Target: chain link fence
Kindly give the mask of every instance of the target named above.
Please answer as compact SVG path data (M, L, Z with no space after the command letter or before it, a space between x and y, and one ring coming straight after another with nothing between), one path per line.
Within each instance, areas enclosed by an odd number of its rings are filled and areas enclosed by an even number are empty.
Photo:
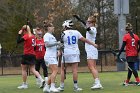
M14 75L21 74L21 70L20 63L21 63L22 55L11 55L13 56L5 55L1 55L0 58L0 75ZM118 69L117 64L115 59L117 58L112 54L112 52L111 51L103 50L99 50L99 59L97 61L97 68L99 72L114 71L118 71ZM81 63L80 61L78 71L81 72L89 72L87 65L86 57L86 53L84 52L82 52L80 57L81 59ZM70 67L68 67L67 72L71 72ZM125 68L120 68L123 69ZM121 65L120 63L119 65Z

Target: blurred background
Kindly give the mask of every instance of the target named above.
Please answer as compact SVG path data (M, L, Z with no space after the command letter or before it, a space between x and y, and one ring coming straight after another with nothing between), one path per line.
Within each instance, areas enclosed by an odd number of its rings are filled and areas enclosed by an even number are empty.
M43 29L43 21L53 22L53 23L55 27L55 36L59 39L61 31L62 31L62 22L68 19L72 19L74 22L75 26L74 28L79 30L82 34L84 37L86 31L82 25L77 20L72 17L73 13L79 15L82 19L86 21L87 17L91 15L97 14L97 29L98 33L97 34L97 38L96 42L99 46L99 54L98 67L99 71L103 72L104 71L117 71L117 65L115 61L115 57L110 51L110 49L113 49L117 51L119 49L118 32L118 19L117 15L114 14L114 0L0 0L0 42L2 49L1 47L0 68L0 75L7 74L20 74L20 65L21 57L23 49L23 44L18 45L16 44L16 40L18 33L18 32L24 24L27 24L27 19L30 21L32 30L34 27L38 26L42 26ZM128 22L132 23L134 31L136 34L140 35L140 23L140 0L129 0L129 14L126 15L127 22ZM81 72L88 71L86 67L86 54L84 48L84 43L80 42L79 43L79 47L81 51L81 57L80 70ZM8 55L12 52L13 52L12 55Z

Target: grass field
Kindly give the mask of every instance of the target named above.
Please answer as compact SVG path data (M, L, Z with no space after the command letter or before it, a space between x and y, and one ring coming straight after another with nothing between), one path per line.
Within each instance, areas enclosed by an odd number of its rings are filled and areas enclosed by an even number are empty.
M92 77L90 73L79 73L79 86L84 90L78 93L140 93L140 86L126 86L128 87L122 86L122 83L126 77L126 73L128 72L106 72L104 73L100 73L100 76L102 84L104 88L105 89L99 90L91 90L90 88L93 82L93 81ZM0 93L43 93L41 88L40 90L36 85L34 76L29 76L28 79L29 88L27 89L21 90L17 89L17 87L21 82L21 76L19 75L15 75L17 76L0 76ZM65 91L61 93L74 93L73 89L72 74L70 73L68 74L67 75L67 79L65 81ZM59 84L60 76L58 74L57 79L57 87ZM134 81L134 78L131 79Z

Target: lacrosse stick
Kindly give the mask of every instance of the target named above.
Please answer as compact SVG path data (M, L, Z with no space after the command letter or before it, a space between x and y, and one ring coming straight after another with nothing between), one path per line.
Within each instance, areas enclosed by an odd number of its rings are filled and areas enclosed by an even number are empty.
M64 66L64 79L66 79L66 67L65 63L64 50L64 44L62 47L62 55ZM63 43L64 43L63 38L65 34L62 30L60 37L60 42Z
M127 60L124 58L120 58L116 52L114 50L110 49L111 53L115 56L117 56L117 62L122 62L127 63ZM128 64L128 69L132 71L132 70L129 66Z
M73 17L75 18L85 26L86 26L86 22L79 17L78 15L74 14Z

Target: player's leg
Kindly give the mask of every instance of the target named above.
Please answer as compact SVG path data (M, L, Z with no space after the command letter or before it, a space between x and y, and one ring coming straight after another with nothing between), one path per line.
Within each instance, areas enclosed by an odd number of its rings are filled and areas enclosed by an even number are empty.
M76 63L71 63L72 65L72 69L73 77L74 87L74 91L80 91L84 89L78 87L78 62L74 62Z
M35 65L35 70L39 72L40 70L40 61L37 59L36 58ZM40 79L36 77L36 84L39 85L40 85L41 82Z
M44 86L45 82L41 76L38 71L35 70L35 59L36 59L34 55L28 55L28 63L30 66L30 70L41 82L40 87L38 88L43 88Z
M43 89L43 93L44 92L47 93L45 92L50 92L50 87L51 81L51 77L49 75L48 80L45 80L45 85ZM44 55L44 61L45 65L49 67L49 62L51 62L51 58L49 57L45 57Z
M60 78L61 78L60 83L60 87L56 88L59 89L57 90L64 91L64 65L65 64L61 63L61 66L60 71L61 69L60 75L61 73Z
M130 80L132 75L132 71L128 68L128 71L127 78L124 82L123 84L124 86L128 86L128 84Z
M28 56L24 55L23 54L21 63L22 73L22 78L23 82L22 85L18 86L18 89L24 89L28 88L27 81L26 83L27 79L27 74L26 70L27 72L28 60Z
M44 59L41 60L41 65L43 70L43 74L46 82L47 80L48 82L48 70L46 65Z
M52 72L51 76L50 74L51 82L50 91L53 92L58 92L60 91L56 88L55 87L55 82L56 76L58 72L58 68L57 64L50 64L49 66Z
M87 61L88 63L88 67L95 81L95 82L91 88L91 89L102 88L102 85L101 85L99 77L97 68L96 67L96 60L92 59L88 59Z
M27 78L27 74L26 69L27 71L27 65L25 65L21 64L22 70L22 74L23 82L26 83Z
M100 82L100 81L97 68L96 65L96 61L98 58L98 53L97 48L95 52L95 49L93 53L93 51L91 52L92 51L87 51L87 59L88 67L93 77L95 82L91 88L91 89L102 88L103 88Z
M132 69L132 72L134 76L137 83L140 83L140 81L137 70L135 68L135 62L128 62L128 66Z
M16 88L20 89L24 89L28 88L27 81L26 83L27 79L27 74L26 69L27 71L27 65L21 64L22 72L22 77L23 83L19 86Z
M91 72L94 79L99 78L98 76L98 72L96 66L96 61L93 59L89 59L87 60L88 66L88 67L90 71Z
M43 92L46 93L48 92L49 93L50 91L51 77L50 78L49 76L47 81L45 81L45 85L43 89Z
M36 58L35 65L35 70L39 72L40 70L40 64L41 66L40 60L37 60Z
M43 88L45 83L45 82L41 76L38 71L35 70L35 65L30 65L30 69L33 74L39 79L40 79L41 83L40 88Z
M128 64L129 67L128 70L127 79L124 81L123 85L128 86L129 81L130 81L132 74L132 69L133 67L131 63L129 61Z

